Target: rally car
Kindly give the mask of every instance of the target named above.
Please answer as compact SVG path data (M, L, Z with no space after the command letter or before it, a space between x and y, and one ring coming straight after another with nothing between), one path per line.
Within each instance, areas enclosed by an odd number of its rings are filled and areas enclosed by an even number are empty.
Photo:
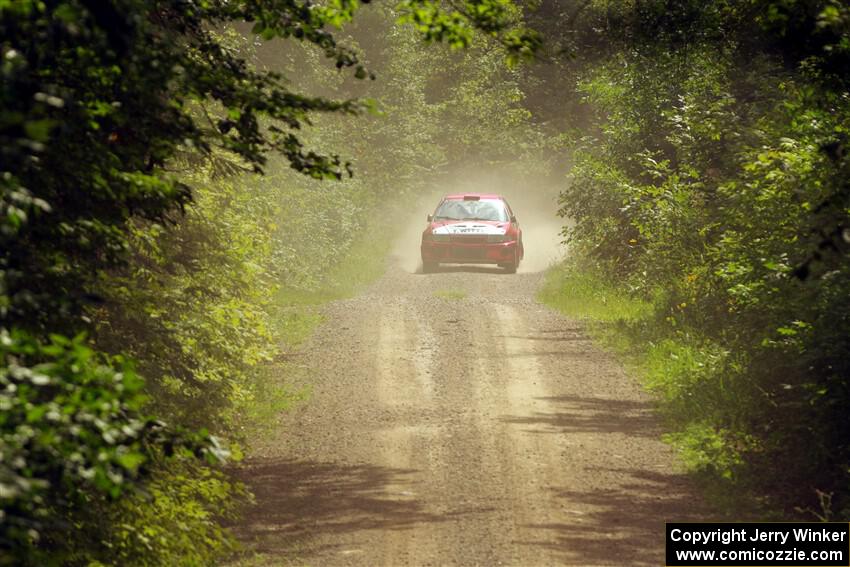
M463 264L495 264L514 274L524 254L521 229L507 201L501 195L480 193L445 195L432 215L427 216L428 225L422 234L421 253L423 272L434 272L442 263Z

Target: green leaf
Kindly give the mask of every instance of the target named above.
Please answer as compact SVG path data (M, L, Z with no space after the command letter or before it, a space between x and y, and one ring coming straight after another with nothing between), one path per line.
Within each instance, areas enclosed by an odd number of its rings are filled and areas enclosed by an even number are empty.
M141 464L147 460L145 456L140 453L134 452L122 454L116 457L116 462L128 471L135 472Z
M49 138L51 129L56 125L56 120L42 119L40 120L32 120L24 122L24 129L28 137L33 140L41 143L46 142Z

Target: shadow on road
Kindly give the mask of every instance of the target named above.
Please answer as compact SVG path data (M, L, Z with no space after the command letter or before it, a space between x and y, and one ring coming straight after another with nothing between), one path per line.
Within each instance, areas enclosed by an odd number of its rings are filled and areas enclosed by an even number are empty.
M345 465L336 463L279 459L258 459L247 463L237 471L237 477L246 483L255 496L256 503L248 509L236 530L240 540L253 543L253 550L260 553L271 553L308 547L314 552L344 545L341 535L362 530L405 530L419 523L447 521L446 517L423 512L422 504L404 493L410 483L410 476L418 471L367 465ZM338 544L327 544L318 549L310 540L342 542Z
M533 433L564 434L569 433L598 433L619 434L632 437L658 438L663 431L659 426L658 419L654 413L655 407L652 402L591 397L563 396L536 398L547 402L555 411L547 412L536 412L529 415L515 416L502 416L501 421L505 423L533 426L526 431Z
M553 498L567 508L574 507L575 521L567 523L547 523L533 524L526 527L549 532L555 540L543 541L520 541L516 544L546 548L562 556L563 563L573 565L608 565L619 558L620 564L637 565L663 565L665 521L698 522L706 519L702 505L692 501L685 476L628 468L599 468L598 474L614 474L625 479L624 484L617 490L580 491L565 489L552 489Z

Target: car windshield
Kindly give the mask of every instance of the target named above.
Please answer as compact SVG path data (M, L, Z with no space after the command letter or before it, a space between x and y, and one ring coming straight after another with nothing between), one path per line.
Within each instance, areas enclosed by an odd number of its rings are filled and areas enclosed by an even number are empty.
M437 209L434 215L435 220L467 220L500 221L504 222L508 220L507 212L502 201L495 199L467 200L454 199L443 201Z

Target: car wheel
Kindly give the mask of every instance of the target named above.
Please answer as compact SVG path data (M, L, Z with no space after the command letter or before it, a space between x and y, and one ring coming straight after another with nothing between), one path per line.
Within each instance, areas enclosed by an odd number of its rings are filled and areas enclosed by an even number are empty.
M500 266L504 267L506 273L511 274L515 274L517 270L519 262L519 256L515 252L514 261L509 263L500 264Z
M435 262L423 262L422 267L422 272L427 274L428 273L433 273L437 271L439 264Z

